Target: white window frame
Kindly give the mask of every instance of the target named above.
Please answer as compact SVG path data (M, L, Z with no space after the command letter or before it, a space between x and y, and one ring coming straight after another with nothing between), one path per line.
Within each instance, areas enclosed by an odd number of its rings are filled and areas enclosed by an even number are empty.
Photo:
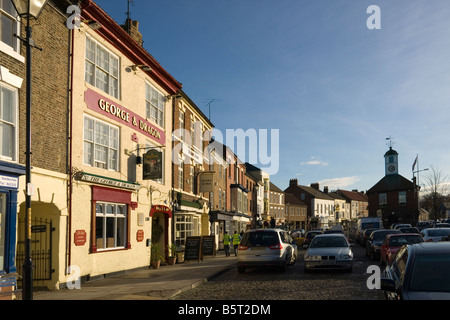
M157 89L150 83L146 80L145 87L146 85L145 91L146 90L145 96L146 104L146 116L148 120L156 124L162 128L165 128L165 110L166 98L164 94ZM157 103L155 106L154 96L155 94L157 99ZM155 115L152 114L153 108L155 111Z
M0 51L16 59L23 63L25 62L25 57L20 54L20 40L17 38L13 38L13 45L11 45L2 41L1 42L2 36L0 32ZM8 0L0 0L0 16L5 15L13 21L13 28L12 33L13 31L12 37L15 33L20 35L21 28L20 27L21 23L20 22L20 18L15 10L14 6L11 4L13 10L16 14L15 16L10 13L6 12L3 8L3 1L10 1Z
M128 218L128 209L127 204L107 202L103 201L97 201L95 205L96 215L96 228L95 232L96 238L96 244L98 244L97 230L98 228L98 219L100 218L102 221L102 234L101 238L103 239L101 247L97 245L97 251L119 249L126 248L127 244ZM108 238L107 230L108 228L108 219L113 219L113 233L114 233L112 238ZM119 227L122 227L123 243L118 243L118 238L117 236ZM114 209L112 213L107 213L105 209L109 206ZM108 239L112 239L113 243L113 246L108 246ZM124 219L124 223L120 226L118 222L119 219ZM98 212L98 206L103 206L103 212ZM119 213L119 207L123 207L123 213Z
M115 54L109 50L92 37L86 35L85 48L85 81L100 90L117 99L120 99L121 68L120 57ZM109 58L108 65L108 70L97 63L99 54L99 49L103 50L107 53ZM107 84L107 88L106 92L98 83L97 78L97 71L99 71L107 74L108 81ZM88 41L91 41L95 44L94 61L88 58ZM88 64L93 65L93 83L90 82L87 75L87 69ZM113 74L111 66L111 58L116 59L117 61L117 77ZM111 88L111 79L117 80L117 88L115 88L115 92L112 92Z
M89 166L112 171L119 171L120 163L120 128L116 126L91 116L85 114L83 118L83 163ZM96 140L96 123L100 123L104 125L108 126L108 139L109 143L108 146L99 144ZM95 149L96 145L100 145L102 147L107 147L107 153L106 168L95 164L97 163L104 163L95 157ZM93 121L93 125L92 140L87 140L86 135L86 119ZM111 145L111 129L117 130L117 148L113 148ZM86 161L86 143L91 144L91 163ZM115 160L111 157L111 150L116 151L117 158L115 159L116 164L114 168L111 167L111 160Z
M0 139L0 159L15 162L17 162L18 156L19 142L18 136L19 132L18 111L19 102L18 99L18 92L17 88L10 86L0 82L0 124L5 123L12 126L14 131L11 136L13 141L10 142L13 149L10 155L2 155L2 142ZM2 92L4 88L5 89L13 92L14 97L13 98L13 103L12 110L14 113L13 118L14 116L13 122L2 121L3 115L3 96Z

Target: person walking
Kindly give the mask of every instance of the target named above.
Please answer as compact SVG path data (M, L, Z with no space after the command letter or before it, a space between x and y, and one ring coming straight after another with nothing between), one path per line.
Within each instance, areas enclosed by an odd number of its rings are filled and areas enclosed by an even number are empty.
M225 231L225 233L223 237L224 250L226 255L226 257L230 256L230 247L231 237L228 233L228 231Z
M240 243L241 237L237 232L238 231L234 231L233 238L233 244L234 248L235 256L237 256L237 251L239 243Z

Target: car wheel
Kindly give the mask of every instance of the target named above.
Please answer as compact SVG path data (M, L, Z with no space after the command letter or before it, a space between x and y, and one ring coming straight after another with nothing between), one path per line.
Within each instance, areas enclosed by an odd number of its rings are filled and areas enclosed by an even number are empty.
M245 273L246 268L241 266L238 266L237 269L238 273L242 274Z

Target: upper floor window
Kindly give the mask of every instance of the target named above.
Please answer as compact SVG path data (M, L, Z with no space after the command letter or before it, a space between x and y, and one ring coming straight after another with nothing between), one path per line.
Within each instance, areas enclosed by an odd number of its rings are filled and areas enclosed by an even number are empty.
M146 114L147 118L160 126L164 128L164 117L165 103L166 99L164 95L158 91L150 84L146 83Z
M118 171L119 153L119 129L116 127L90 117L86 116L84 118L84 163L91 166Z
M18 39L14 37L14 34L19 34L18 30L19 24L17 18L16 20L17 13L11 1L12 0L0 0L0 41L10 47L16 52L18 51Z
M116 98L119 98L119 58L107 50L93 39L86 37L86 53L85 76L85 81L108 94Z
M387 194L385 193L380 193L379 196L379 205L387 205Z
M406 191L400 191L398 194L399 200L399 204L406 204Z
M17 90L10 89L0 84L0 157L4 158L8 160L16 161L16 155L17 133L16 135L17 127L17 119L16 115L17 103Z

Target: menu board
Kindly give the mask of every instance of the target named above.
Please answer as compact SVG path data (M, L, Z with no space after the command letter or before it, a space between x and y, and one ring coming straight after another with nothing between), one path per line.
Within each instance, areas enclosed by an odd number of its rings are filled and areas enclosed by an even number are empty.
M186 238L185 249L185 260L198 260L198 262L201 258L203 260L201 256L201 238L203 237L197 236L193 237L188 237Z
M201 244L202 250L202 255L209 255L214 256L215 254L215 237L213 236L203 236L202 239L202 246Z

